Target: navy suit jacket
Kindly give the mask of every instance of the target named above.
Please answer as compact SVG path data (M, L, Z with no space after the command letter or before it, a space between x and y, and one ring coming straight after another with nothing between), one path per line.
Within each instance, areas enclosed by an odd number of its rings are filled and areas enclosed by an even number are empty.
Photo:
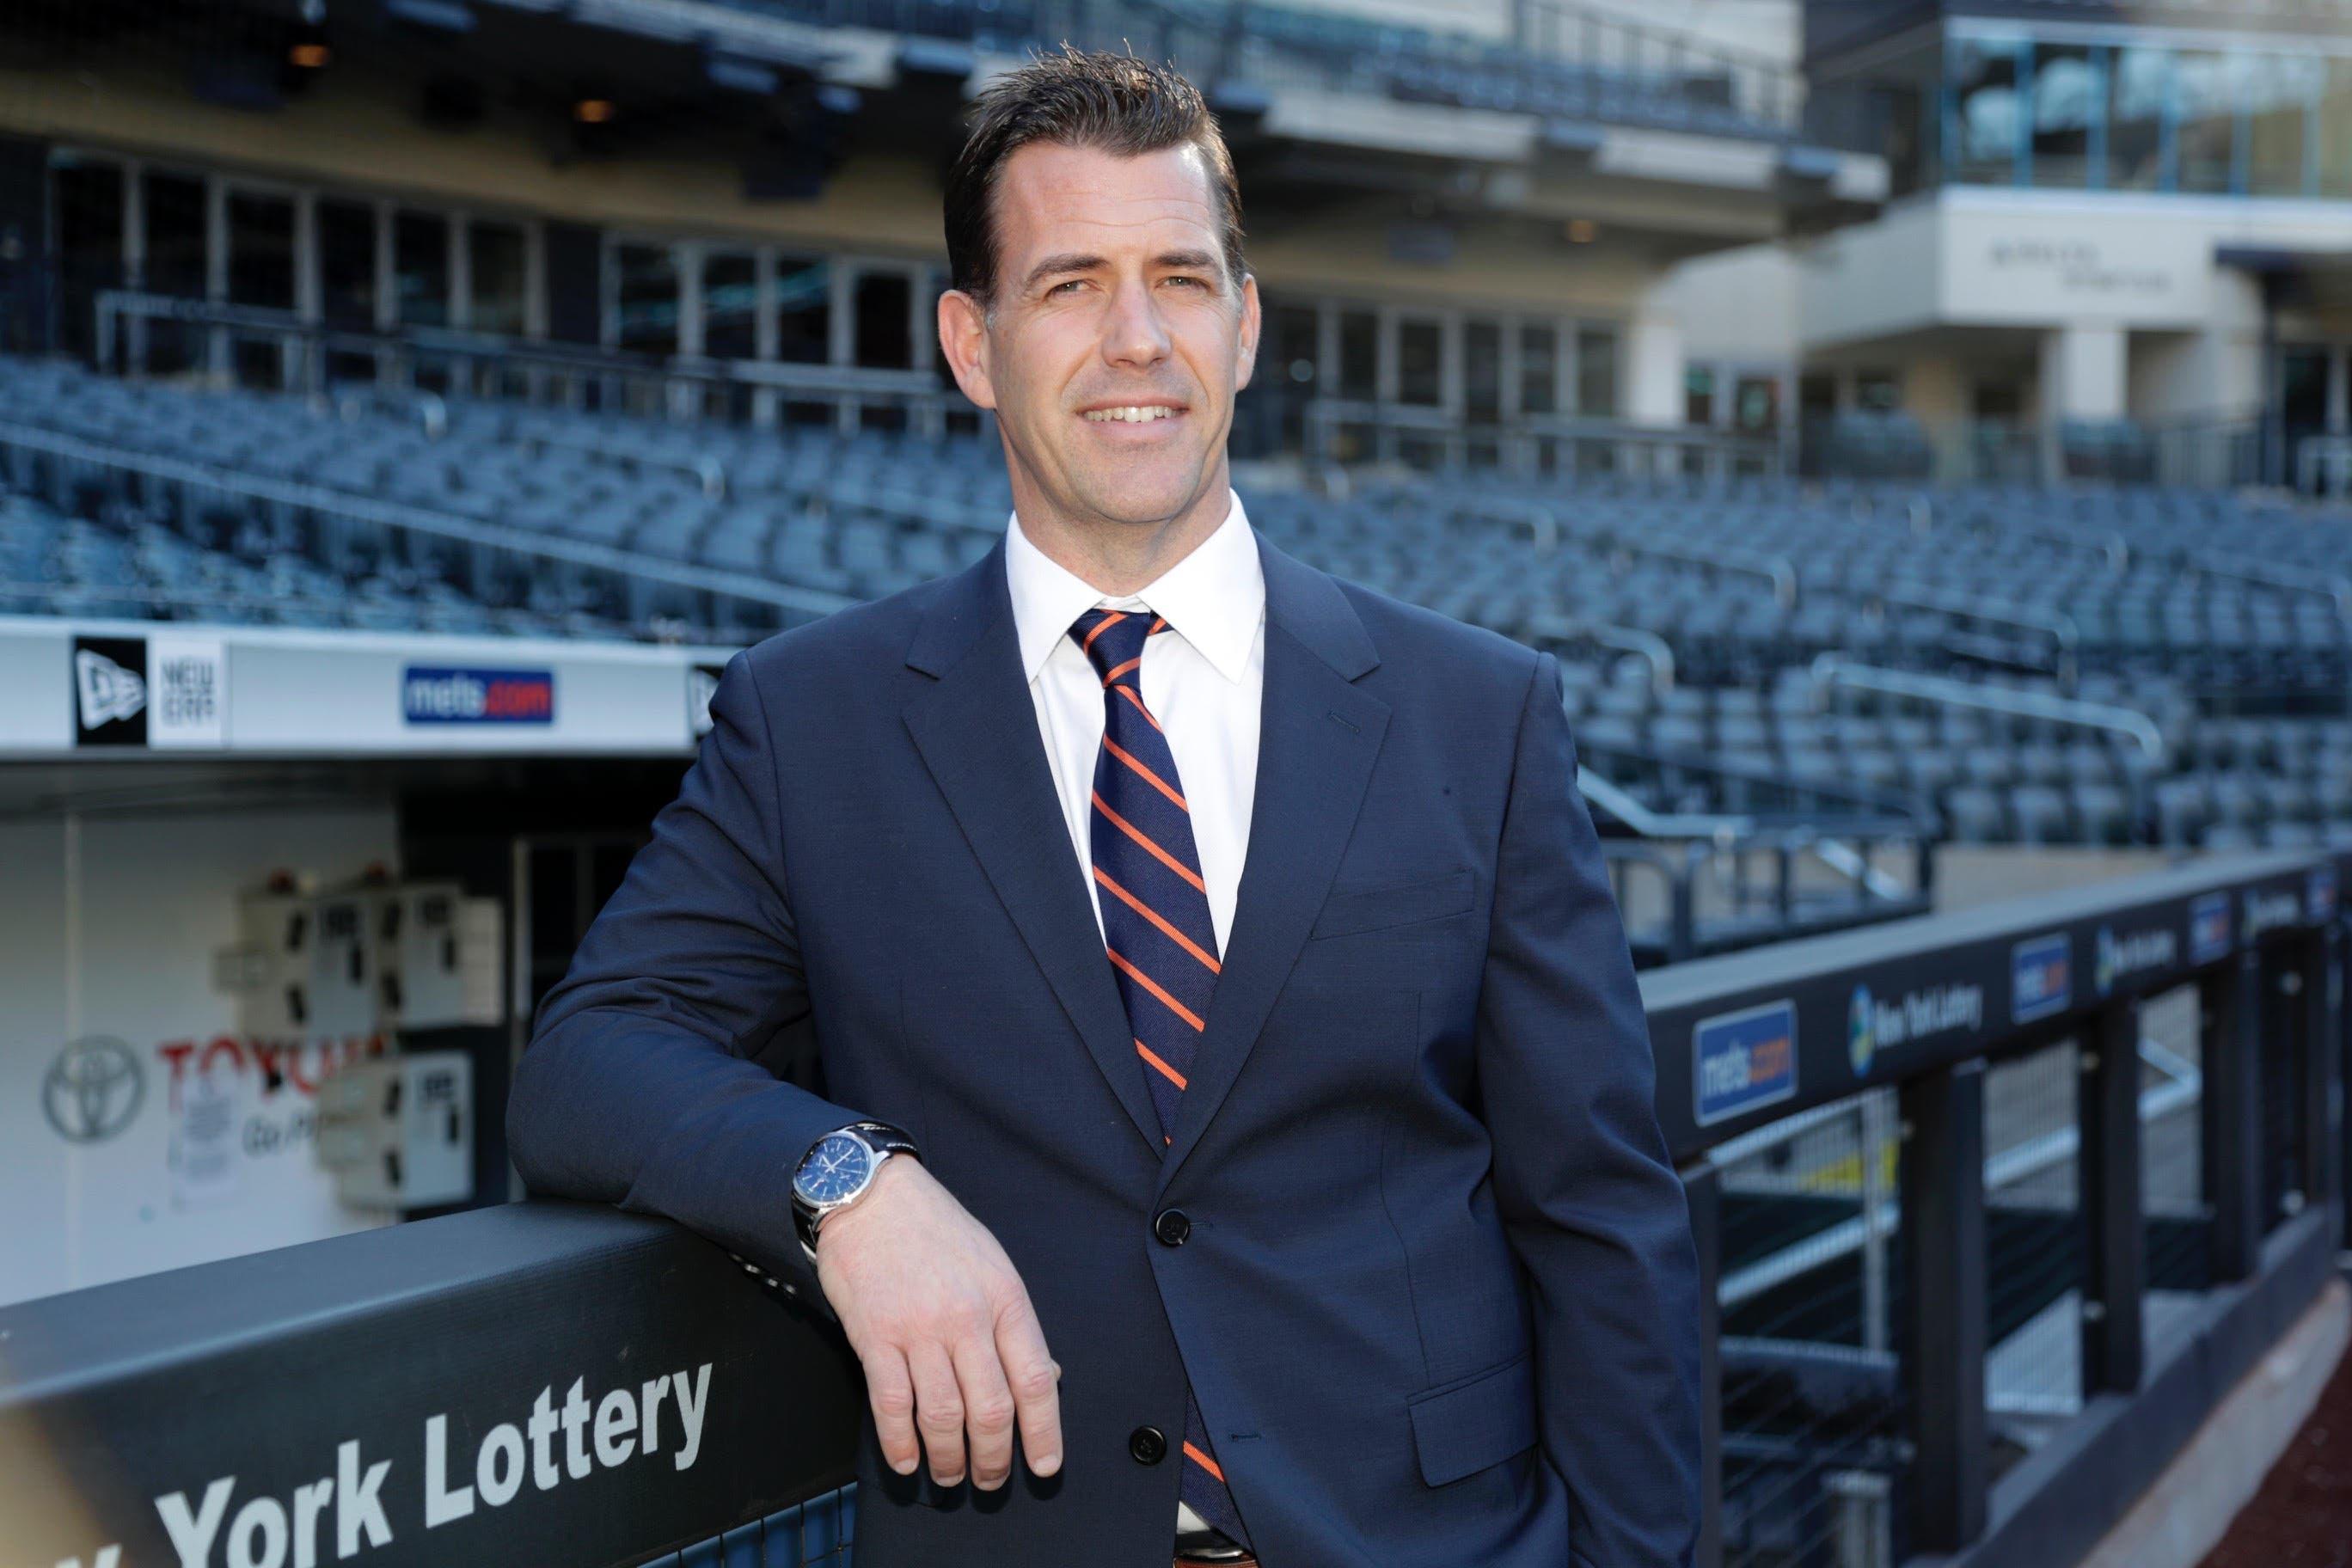
M1688 1563L1699 1515L1699 1300L1687 1206L1656 1121L1645 1016L1592 825L1580 799L1555 658L1313 570L1259 539L1266 592L1262 741L1239 902L1172 1143L1165 1145L1051 779L1018 653L1001 543L970 569L771 637L727 664L698 759L541 1012L509 1104L510 1152L530 1188L669 1215L761 1265L825 1310L789 1217L788 1176L821 1134L866 1116L907 1128L929 1170L1001 1242L1029 1290L1062 1376L1065 1468L986 1493L889 1471L866 1418L859 1459L856 1562L864 1568L1162 1568L1170 1560L1180 1465L1129 1457L1135 1427L1181 1433L1188 1373L1254 1543L1269 1568L1652 1568ZM822 1061L822 1097L778 1077L806 1048ZM1177 1206L1192 1222L1183 1246L1154 1240L1154 1215Z

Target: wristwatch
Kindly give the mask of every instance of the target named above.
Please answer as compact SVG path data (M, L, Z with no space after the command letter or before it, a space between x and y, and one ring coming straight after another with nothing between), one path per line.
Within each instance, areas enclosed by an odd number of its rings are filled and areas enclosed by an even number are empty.
M809 1151L798 1166L792 1184L792 1204L796 1229L803 1250L814 1263L818 1222L826 1215L852 1204L867 1191L883 1163L897 1153L920 1155L915 1142L902 1130L884 1122L861 1120L826 1135Z

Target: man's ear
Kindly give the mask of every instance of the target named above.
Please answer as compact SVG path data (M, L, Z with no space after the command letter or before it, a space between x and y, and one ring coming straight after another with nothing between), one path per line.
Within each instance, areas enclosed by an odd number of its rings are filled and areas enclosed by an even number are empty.
M982 310L973 296L959 289L943 291L938 302L938 328L941 351L962 392L978 407L993 410L997 405L988 368L988 331Z
M1243 315L1238 348L1235 384L1236 392L1248 386L1253 375L1262 321L1260 303L1255 274L1244 272L1242 284Z

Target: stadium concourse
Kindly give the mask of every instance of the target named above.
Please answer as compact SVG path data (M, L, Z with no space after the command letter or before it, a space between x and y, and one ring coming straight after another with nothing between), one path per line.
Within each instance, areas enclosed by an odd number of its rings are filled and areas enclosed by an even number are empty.
M2224 491L2122 487L1956 489L1752 478L1705 489L1655 479L1347 475L1319 488L1281 483L1270 468L1244 479L1253 521L1278 545L1353 581L1569 654L1570 703L1589 767L1652 813L1738 813L1808 784L1886 813L1917 812L1958 842L2230 848L2352 843L2352 726L2340 703L2352 666L2352 516L2339 507ZM1012 501L993 438L667 421L484 400L319 398L118 380L58 360L0 359L0 613L743 644L799 619L952 571L985 553ZM578 553L568 574L509 549L518 539Z

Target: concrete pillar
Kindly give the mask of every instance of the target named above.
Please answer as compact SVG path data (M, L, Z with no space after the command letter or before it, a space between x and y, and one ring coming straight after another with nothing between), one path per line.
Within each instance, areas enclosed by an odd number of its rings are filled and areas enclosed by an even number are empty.
M1627 323L1623 340L1622 368L1625 380L1622 402L1625 418L1632 424L1654 426L1678 426L1684 422L1685 355L1680 321L1654 310L1644 310Z
M2071 324L2044 333L2041 354L2042 405L2047 418L2102 421L2122 418L2126 411L2128 339L2124 328L2111 324Z

